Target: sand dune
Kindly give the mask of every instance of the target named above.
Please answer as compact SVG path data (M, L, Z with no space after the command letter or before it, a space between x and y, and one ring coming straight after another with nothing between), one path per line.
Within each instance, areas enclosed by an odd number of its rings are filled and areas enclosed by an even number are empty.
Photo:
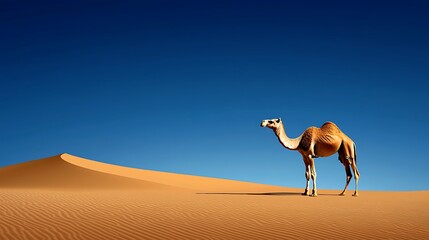
M22 163L6 167L0 169L0 187L7 188L36 188L49 189L53 188L66 189L133 189L139 190L150 189L174 189L208 191L235 191L286 190L286 188L260 184L205 177L146 170L119 166L86 159L64 153L56 156Z
M226 180L126 168L75 157L67 154L61 155L11 166L0 169L0 239L201 239L429 239L429 191L411 192L384 192L362 191L360 197L338 196L339 191L320 190L320 197L314 198L299 195L301 190Z
M96 171L92 169L88 169L64 160L62 155L22 163L6 167L0 169L0 187L5 188L10 188L14 189L19 188L42 189L58 189L62 190L69 189L76 189L80 190L85 189L172 189L174 187L154 182L131 178L126 176L122 176L111 174L101 171Z

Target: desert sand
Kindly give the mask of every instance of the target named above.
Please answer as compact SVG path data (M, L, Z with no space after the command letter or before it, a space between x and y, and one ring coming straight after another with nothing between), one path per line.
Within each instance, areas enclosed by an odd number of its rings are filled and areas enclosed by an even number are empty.
M60 155L0 168L0 239L199 239L429 239L429 191L403 192L391 192L361 191L359 197L351 197L352 191L345 196L338 196L339 191L319 189L319 197L300 196L302 189L298 189L212 178L136 169L112 165L77 157L67 154Z

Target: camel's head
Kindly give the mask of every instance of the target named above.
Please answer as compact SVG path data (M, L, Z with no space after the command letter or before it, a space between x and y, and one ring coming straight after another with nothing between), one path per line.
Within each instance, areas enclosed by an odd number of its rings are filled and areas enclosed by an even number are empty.
M281 118L279 118L275 119L263 120L261 123L261 127L267 127L271 129L277 129L282 122Z

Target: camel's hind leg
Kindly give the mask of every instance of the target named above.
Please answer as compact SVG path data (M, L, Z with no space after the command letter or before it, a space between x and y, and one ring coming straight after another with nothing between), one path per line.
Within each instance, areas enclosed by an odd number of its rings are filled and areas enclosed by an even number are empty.
M345 188L341 194L341 195L345 194L345 192L351 179L351 175L350 166L353 171L355 180L355 191L353 195L354 196L358 196L358 183L360 175L356 165L356 155L355 144L351 141L344 141L339 151L339 155L342 162L345 167L347 176Z
M356 159L353 158L351 162L351 166L354 172L355 184L355 191L353 195L354 196L358 196L358 183L360 175L360 174L357 168L356 163Z
M346 183L344 188L340 195L344 196L346 192L349 185L350 181L352 177L351 169L350 168L350 164L346 157L346 153L344 145L344 143L343 142L338 152L338 158L345 168L346 174Z
M346 175L346 184L343 191L340 194L340 195L344 196L346 192L349 184L352 177L351 168L350 170L350 165L346 159L343 153L340 153L340 157L339 155L340 160L344 166L345 167Z

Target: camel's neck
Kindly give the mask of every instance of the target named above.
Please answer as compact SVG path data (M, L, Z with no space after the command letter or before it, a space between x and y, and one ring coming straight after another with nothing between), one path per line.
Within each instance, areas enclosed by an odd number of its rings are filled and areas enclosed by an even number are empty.
M274 129L274 131L280 143L286 148L292 150L296 150L298 147L300 141L300 137L292 139L291 139L287 136L282 123L280 123L280 126L276 129Z

